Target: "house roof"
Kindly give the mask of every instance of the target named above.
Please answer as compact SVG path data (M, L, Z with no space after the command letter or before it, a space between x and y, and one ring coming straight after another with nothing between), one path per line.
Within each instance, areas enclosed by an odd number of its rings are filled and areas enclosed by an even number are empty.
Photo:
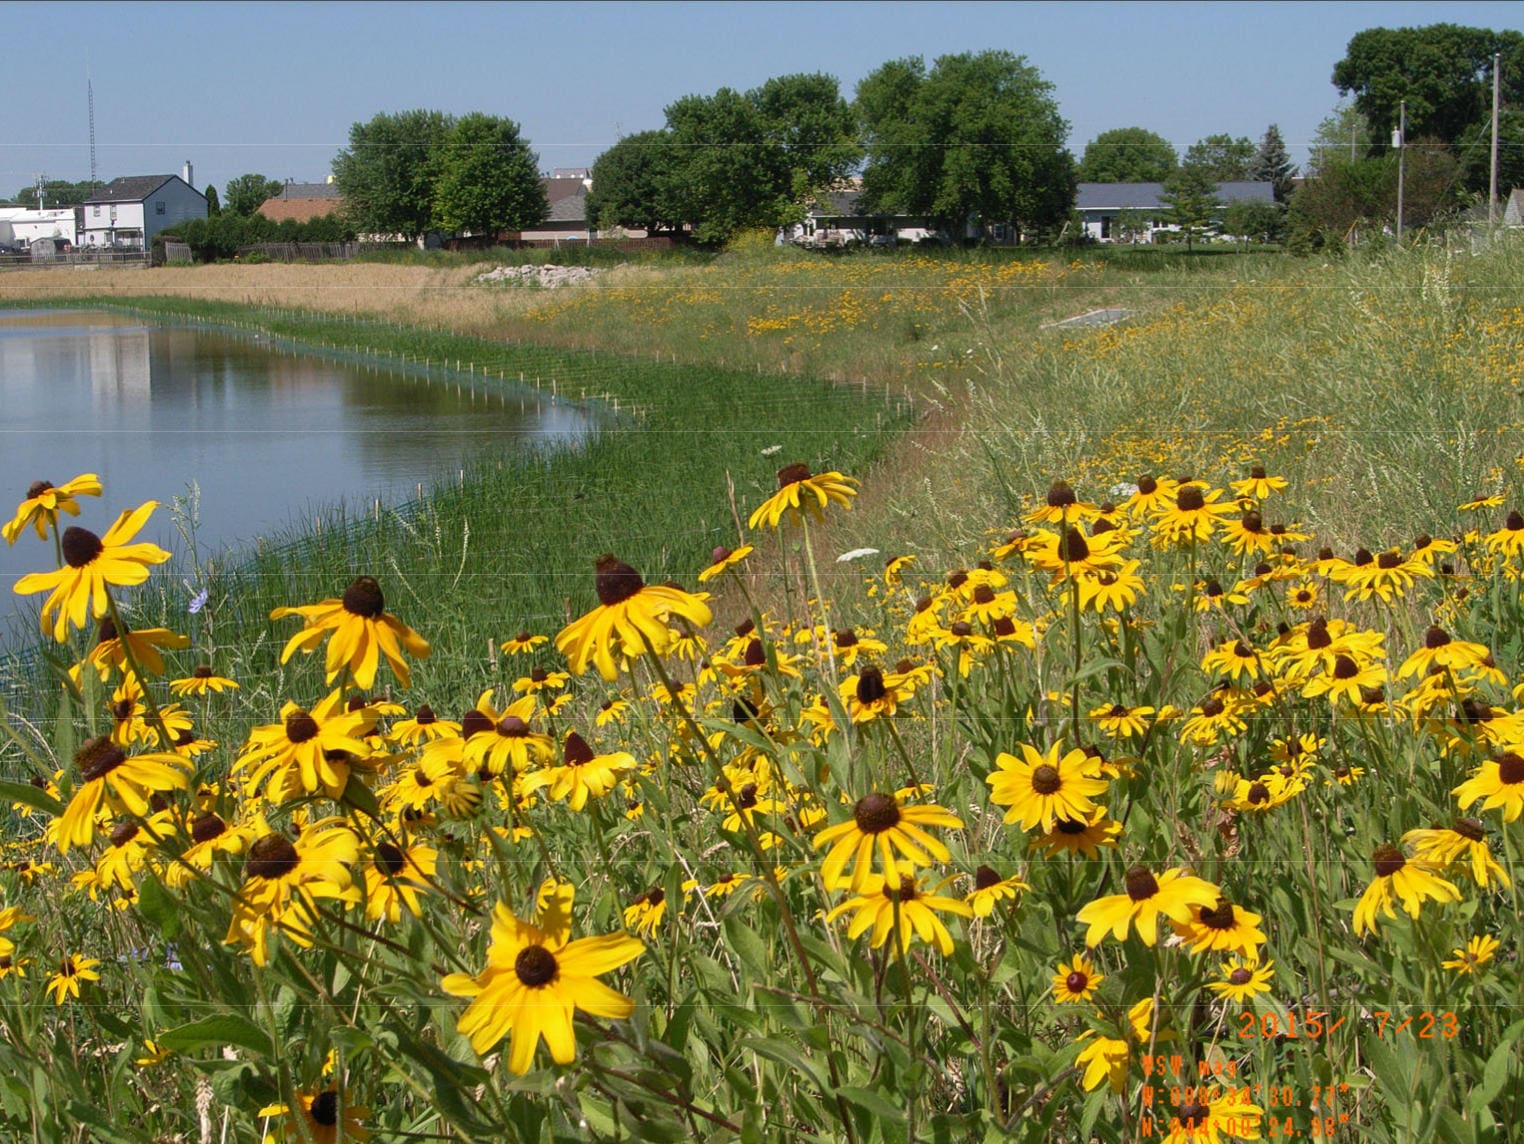
M291 220L303 222L337 213L343 206L343 198L335 197L291 198L276 197L263 202L255 212L270 220L277 222Z
M549 211L546 217L546 223L566 223L570 222L585 223L587 218L586 199L586 191L575 196L566 196L551 201Z
M1075 209L1083 211L1138 209L1143 210L1163 209L1164 184L1157 182L1139 182L1135 183L1079 183L1077 189ZM1225 203L1248 201L1274 202L1274 186L1273 182L1230 181L1217 183L1217 197Z
M573 178L554 177L541 179L541 183L546 195L547 199L553 206L562 199L586 195L587 188L582 178Z
M277 201L302 200L323 200L334 201L341 200L342 196L335 184L327 182L286 182L279 194L272 198Z
M86 200L86 205L97 204L140 202L145 200L170 180L179 180L178 175L146 175L122 177L115 179Z

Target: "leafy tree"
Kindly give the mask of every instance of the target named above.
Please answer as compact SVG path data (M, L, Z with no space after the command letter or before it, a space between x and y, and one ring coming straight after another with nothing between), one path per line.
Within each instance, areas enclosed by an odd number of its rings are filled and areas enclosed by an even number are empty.
M1141 127L1126 127L1103 132L1087 145L1078 166L1077 177L1080 182L1111 183L1162 182L1171 175L1179 162L1174 147L1163 137Z
M360 232L375 234L399 234L412 241L430 229L433 221L434 195L442 144L454 125L454 118L442 112L420 109L396 113L380 113L365 123L352 124L348 147L336 155L333 165L334 181L346 203L346 212Z
M1256 147L1247 137L1234 138L1226 134L1212 134L1188 147L1184 163L1204 167L1215 182L1242 181L1249 179L1256 156Z
M773 77L748 95L760 112L768 142L779 151L789 174L789 194L792 204L800 208L811 194L823 191L847 176L862 159L862 149L856 140L856 123L849 103L841 96L838 81L832 76L816 73Z
M80 205L92 195L99 184L93 184L87 181L77 183L61 180L45 180L44 185L43 204L49 209L61 208ZM35 185L29 185L16 192L15 201L18 205L31 209L37 209L38 203Z
M1488 117L1477 122L1463 132L1454 149L1459 165L1459 176L1466 189L1482 196L1484 202L1490 187L1492 132L1489 112ZM1498 187L1500 197L1505 197L1512 187L1524 186L1524 109L1502 107L1499 116L1498 145Z
M1309 148L1308 178L1314 178L1338 164L1357 160L1370 154L1376 140L1365 117L1352 103L1342 103L1320 123Z
M224 208L230 213L246 217L254 214L263 202L281 192L284 184L260 174L248 173L229 180L224 187Z
M1297 169L1291 161L1277 125L1272 123L1267 129L1260 143L1249 173L1249 178L1255 181L1270 182L1274 184L1274 196L1277 203L1284 204L1290 196Z
M1490 117L1493 53L1502 55L1502 98L1505 105L1518 107L1524 100L1524 33L1438 24L1417 28L1373 28L1358 33L1349 41L1345 56L1334 67L1332 81L1341 93L1354 95L1354 107L1367 119L1380 146L1398 124L1400 102L1406 101L1408 138L1430 137L1449 145L1459 141L1469 128Z
M538 157L520 137L518 124L506 118L475 112L460 117L441 144L437 178L434 188L434 222L440 229L454 233L493 234L500 230L517 230L543 222L549 208L538 174Z
M674 180L680 177L680 158L669 132L656 129L627 136L599 155L592 168L592 187L587 198L588 217L599 228L625 227L645 230L649 233L676 229L683 220L670 191Z
M680 98L666 109L668 131L680 160L679 175L667 185L672 209L693 227L694 239L704 243L720 243L747 227L778 225L791 211L791 180L780 150L769 144L765 119L755 102L732 88L721 88L711 96L691 95Z
M928 72L921 58L890 61L865 78L857 91L857 111L867 149L864 188L871 209L926 216L951 235L962 236L969 223L978 228L1005 222L1024 232L1062 225L1072 208L1076 178L1073 157L1063 148L1069 127L1059 114L1051 86L1024 58L1002 51L940 56Z
M1282 241L1285 235L1285 221L1286 209L1281 203L1247 200L1230 203L1223 208L1220 226L1222 233L1242 238L1259 243L1274 243Z
M1169 220L1180 227L1186 238L1188 250L1192 248L1195 235L1209 229L1222 208L1217 189L1217 180L1212 163L1199 152L1194 158L1189 156L1165 183L1161 200L1165 204Z
M208 216L214 216L220 213L221 208L217 190L214 185L208 184L203 193L207 202Z

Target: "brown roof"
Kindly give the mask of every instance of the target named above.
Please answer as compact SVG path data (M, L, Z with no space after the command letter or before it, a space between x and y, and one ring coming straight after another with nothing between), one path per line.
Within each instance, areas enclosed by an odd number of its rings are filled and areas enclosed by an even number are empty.
M343 205L341 199L330 198L290 199L275 198L266 200L259 208L257 212L271 221L279 222L289 220L303 222L337 213Z
M586 194L586 186L581 178L543 178L541 183L549 203L554 204L562 199Z

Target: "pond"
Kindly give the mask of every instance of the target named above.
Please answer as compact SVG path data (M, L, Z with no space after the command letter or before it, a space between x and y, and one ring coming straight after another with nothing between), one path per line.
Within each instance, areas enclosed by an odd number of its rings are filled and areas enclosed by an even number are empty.
M315 516L341 502L352 509L405 502L489 450L533 448L579 440L592 427L587 413L535 393L441 377L304 354L262 340L198 328L150 325L107 313L0 311L0 511L7 520L36 479L61 484L81 473L96 472L105 487L103 498L80 497L81 516L71 522L103 534L121 511L153 498L162 504L140 538L183 552L171 507L176 497L195 506L197 550L202 560L260 536L311 524ZM54 568L54 550L29 531L12 546L0 545L0 646L14 646L17 617L13 587L20 575Z

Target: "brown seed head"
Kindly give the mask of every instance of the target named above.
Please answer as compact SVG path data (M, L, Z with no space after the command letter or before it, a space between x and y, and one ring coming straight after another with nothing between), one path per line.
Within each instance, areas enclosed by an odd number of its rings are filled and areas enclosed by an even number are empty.
M1513 785L1524 783L1524 758L1511 751L1503 754L1497 759L1499 780L1502 784Z
M70 566L77 569L86 567L98 557L104 549L102 541L95 533L77 526L70 526L65 530L62 540L62 549L65 560Z
M55 487L50 481L44 480L38 480L31 483L28 487L25 499L30 500L38 497L48 490Z
M313 1098L310 1108L310 1113L315 1123L327 1129L337 1125L339 1117L338 1096L336 1090L326 1090Z
M1198 485L1186 485L1178 490L1176 497L1176 503L1178 510L1185 512L1198 511L1203 509L1206 504L1204 494Z
M809 479L812 475L808 466L803 463L796 462L777 470L777 482L780 490L792 484L798 483Z
M1056 508L1064 508L1077 503L1077 497L1067 482L1060 479L1053 482L1047 494L1046 500L1049 507Z
M375 865L386 877L395 877L402 873L406 866L406 856L402 850L390 842L382 841L375 846Z
M1038 795L1049 796L1061 789L1062 784L1060 772L1050 764L1045 763L1034 769L1031 781L1033 789Z
M88 741L76 752L74 759L84 780L88 782L102 777L118 767L126 760L125 752L105 735Z
M558 965L555 955L541 945L529 945L520 951L515 959L514 970L521 983L528 988L539 988L552 982L558 974Z
M975 871L975 890L985 890L997 884L1003 880L997 871L987 865L980 865Z
M1485 838L1484 824L1478 819L1469 817L1461 817L1454 820L1450 829L1473 842L1482 842Z
M1146 495L1151 495L1158 490L1157 480L1151 475L1141 475L1136 482L1140 494Z
M1125 879L1126 891L1130 899L1136 902L1146 901L1159 893L1159 888L1156 878L1146 866L1136 864L1126 872Z
M191 825L191 835L195 843L204 843L221 836L227 829L227 823L217 814L208 812L198 816Z
M875 666L867 666L859 676L856 688L856 694L860 703L866 706L884 699L888 693L881 670Z
M640 574L627 564L619 560L610 553L604 553L595 562L595 582L597 595L602 605L612 607L638 594L645 586Z
M891 829L899 823L901 815L897 802L891 795L874 792L859 800L854 807L854 819L859 830L866 834L878 834Z
M271 879L279 878L295 870L299 863L299 856L292 842L282 835L272 833L255 840L250 846L244 870L246 880L257 877Z
M1210 908L1203 908L1200 913L1200 922L1209 928L1220 930L1231 930L1237 922L1232 904L1224 899L1219 899L1215 906Z
M566 765L571 766L583 766L595 759L595 754L584 738L577 731L573 731L568 734L563 747L563 758Z
M378 583L373 577L362 576L355 579L344 592L341 603L345 611L362 618L375 619L384 613L384 598Z
M320 728L318 724L310 714L304 710L298 709L286 717L284 725L287 738L293 744L299 744L310 740L319 734Z

